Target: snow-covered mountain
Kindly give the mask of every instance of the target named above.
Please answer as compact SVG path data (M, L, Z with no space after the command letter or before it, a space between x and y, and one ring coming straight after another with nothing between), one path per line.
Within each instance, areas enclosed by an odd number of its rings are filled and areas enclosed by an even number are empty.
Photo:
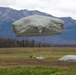
M35 10L31 11L26 9L24 10L16 10L11 8L1 7L0 8L0 37L18 39L28 39L32 40L33 39L37 41L45 42L50 43L56 43L61 44L59 43L64 44L76 44L76 20L75 20L70 17L60 17L60 19L64 20L65 23L63 33L59 35L50 36L46 36L45 38L45 36L31 37L16 37L16 36L12 29L11 23L12 23L17 20L23 17L25 17L31 15L42 15L52 17L56 17L51 15L52 14L49 14Z

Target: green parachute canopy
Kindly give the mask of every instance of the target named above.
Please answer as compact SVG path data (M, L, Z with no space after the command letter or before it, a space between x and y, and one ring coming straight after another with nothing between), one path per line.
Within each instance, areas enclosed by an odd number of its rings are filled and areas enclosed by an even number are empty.
M47 36L54 35L62 33L62 31L64 27L64 23L61 19L50 17L37 15L33 15L31 16L25 17L18 20L13 23L12 24L13 29L16 34L16 36Z

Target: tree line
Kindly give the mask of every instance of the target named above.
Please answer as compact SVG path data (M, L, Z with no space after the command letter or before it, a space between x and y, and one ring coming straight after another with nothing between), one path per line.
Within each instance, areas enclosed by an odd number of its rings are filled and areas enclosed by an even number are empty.
M21 40L13 39L4 38L0 38L0 48L13 47L76 47L76 44L50 44L46 43L38 42L34 40L23 40L25 39Z
M39 42L38 42L34 40L30 41L32 40L23 40L25 39L22 40L12 39L0 38L0 45L1 49L3 47L49 47L50 45L50 44Z

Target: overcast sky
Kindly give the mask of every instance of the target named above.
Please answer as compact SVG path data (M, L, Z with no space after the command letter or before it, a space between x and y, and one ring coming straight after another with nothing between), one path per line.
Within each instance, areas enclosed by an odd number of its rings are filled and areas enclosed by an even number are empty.
M35 10L39 10L40 11L45 12L54 16L61 17L73 17L71 18L76 19L76 0L0 0L0 6L3 7L9 7L20 10L21 9Z

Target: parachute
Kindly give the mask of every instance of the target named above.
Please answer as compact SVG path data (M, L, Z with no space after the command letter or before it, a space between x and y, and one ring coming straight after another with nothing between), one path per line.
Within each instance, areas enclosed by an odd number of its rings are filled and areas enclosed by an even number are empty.
M62 57L57 61L61 61L72 62L76 62L76 55L66 55Z
M64 21L60 19L46 16L37 15L33 15L31 16L25 17L18 20L13 23L12 24L13 29L16 34L16 36L47 36L54 35L62 33L62 31L64 27Z

